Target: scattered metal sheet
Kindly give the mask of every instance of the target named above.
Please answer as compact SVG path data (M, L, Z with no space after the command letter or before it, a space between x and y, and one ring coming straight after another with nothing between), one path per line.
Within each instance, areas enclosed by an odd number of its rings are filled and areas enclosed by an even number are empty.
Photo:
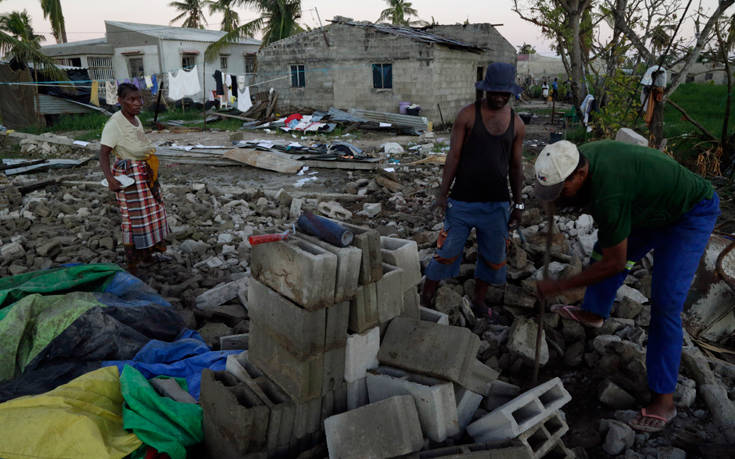
M358 109L351 109L351 113L359 117L365 118L369 120L381 123L389 123L394 127L411 128L421 130L428 130L429 123L426 117L374 111Z

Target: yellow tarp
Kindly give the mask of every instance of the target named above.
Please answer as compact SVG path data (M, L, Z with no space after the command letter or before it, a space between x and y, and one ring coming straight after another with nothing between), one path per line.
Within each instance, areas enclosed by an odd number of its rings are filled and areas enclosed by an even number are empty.
M42 395L22 397L0 404L0 457L5 459L118 458L123 458L137 449L142 443L134 434L126 431L123 427L122 411L123 399L120 388L120 380L117 366L102 368L79 377L70 382Z

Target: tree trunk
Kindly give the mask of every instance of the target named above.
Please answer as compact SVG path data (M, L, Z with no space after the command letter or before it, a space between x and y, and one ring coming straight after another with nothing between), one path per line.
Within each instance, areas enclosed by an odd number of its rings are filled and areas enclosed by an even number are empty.
M649 129L650 133L649 146L657 149L661 146L663 139L663 131L664 109L664 102L655 101L653 96L648 103L654 103L653 115Z

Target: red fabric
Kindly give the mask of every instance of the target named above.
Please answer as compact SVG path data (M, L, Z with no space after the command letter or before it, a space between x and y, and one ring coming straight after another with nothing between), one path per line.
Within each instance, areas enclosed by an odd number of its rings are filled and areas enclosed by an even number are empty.
M287 125L293 120L299 120L299 121L304 117L300 114L296 113L291 115L286 118L285 123Z

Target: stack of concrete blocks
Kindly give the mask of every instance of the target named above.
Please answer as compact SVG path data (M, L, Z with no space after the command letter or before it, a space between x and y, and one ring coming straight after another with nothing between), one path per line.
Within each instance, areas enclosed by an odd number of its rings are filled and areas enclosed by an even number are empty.
M526 446L531 449L534 458L540 458L553 451L557 453L561 451L565 457L570 454L560 438L568 431L561 408L572 399L559 378L554 378L522 394L497 408L468 426L467 431L475 441L482 442L492 445L501 445L517 438Z
M355 333L348 336L346 348L345 373L345 380L347 383L347 408L350 410L360 407L368 403L368 394L366 378L368 370L377 368L379 363L377 357L380 345L380 331L379 327L375 327L362 334Z
M413 240L409 240L389 237L380 237L381 251L383 262L396 267L402 270L401 283L401 287L403 290L403 309L400 315L408 318L420 319L420 312L419 314L420 302L418 287L422 278L421 274L417 243Z

